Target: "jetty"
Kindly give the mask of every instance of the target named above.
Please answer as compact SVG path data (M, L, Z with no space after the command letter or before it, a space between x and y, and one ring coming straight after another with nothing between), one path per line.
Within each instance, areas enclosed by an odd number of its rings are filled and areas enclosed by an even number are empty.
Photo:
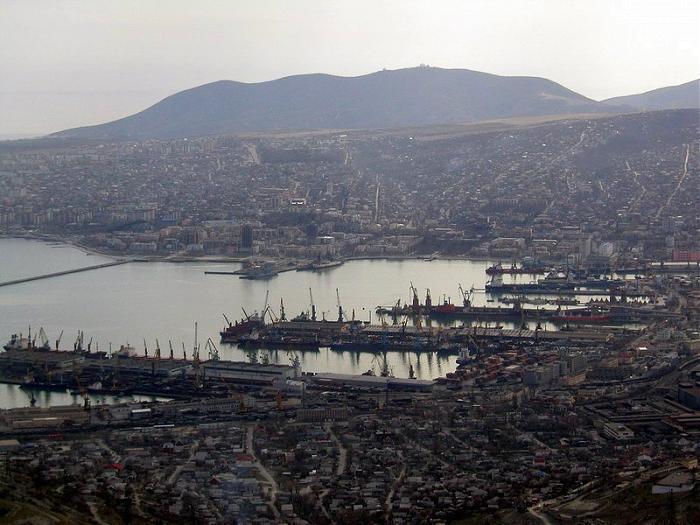
M126 264L133 261L131 260L120 260L101 264L67 270L40 275L0 282L0 287L4 287L14 285L66 275L105 268L115 266Z

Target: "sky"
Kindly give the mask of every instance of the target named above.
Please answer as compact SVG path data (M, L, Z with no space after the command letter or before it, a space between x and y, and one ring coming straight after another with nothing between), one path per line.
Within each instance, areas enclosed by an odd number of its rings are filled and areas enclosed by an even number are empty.
M67 128L104 122L132 114L177 91L221 79L258 82L295 74L326 73L347 76L427 64L435 67L472 69L502 75L544 76L595 100L684 83L700 76L700 1L689 0L297 0L0 0L0 138L47 133Z

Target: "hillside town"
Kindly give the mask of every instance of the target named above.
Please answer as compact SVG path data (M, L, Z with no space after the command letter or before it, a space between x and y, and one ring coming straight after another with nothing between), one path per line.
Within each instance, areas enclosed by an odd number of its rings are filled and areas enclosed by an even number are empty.
M353 257L402 257L420 254L518 259L526 256L545 261L576 264L586 261L610 268L660 261L698 262L698 177L697 110L677 110L581 120L567 120L494 130L426 129L401 132L356 132L203 138L166 141L122 142L81 141L53 138L29 144L9 143L0 149L0 234L67 240L86 248L110 254L162 258L210 257L278 261L329 260Z

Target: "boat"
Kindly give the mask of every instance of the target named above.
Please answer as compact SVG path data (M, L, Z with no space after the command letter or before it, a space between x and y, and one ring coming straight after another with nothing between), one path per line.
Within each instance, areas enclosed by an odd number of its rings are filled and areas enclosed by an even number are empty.
M462 366L466 365L474 361L474 357L472 356L468 347L464 348L465 347L459 349L459 354L456 360L457 365Z
M40 329L38 334L33 339L31 333L31 325L29 329L29 335L23 338L22 334L12 334L10 339L3 347L4 350L22 350L45 351L50 351L51 347L43 327ZM38 337L41 342L40 346L35 343Z
M550 319L554 322L577 323L603 323L611 321L611 314L578 313L573 313L571 314L561 314L553 317Z
M269 262L261 264L251 264L240 272L239 276L241 279L260 280L270 279L280 273L275 268L273 264Z
M486 293L499 294L519 294L528 293L551 294L574 293L575 289L575 284L571 282L558 282L541 280L543 281L536 283L509 283L505 284L501 282L490 282L485 285L485 289Z
M505 274L516 275L531 274L531 275L544 273L545 269L542 267L537 266L527 267L517 267L514 262L510 267L503 267L501 262L491 266L486 269L486 275L501 275Z
M51 382L31 381L25 381L20 384L20 388L27 390L41 390L61 392L65 392L67 389L66 385L62 383Z
M341 266L345 262L342 260L328 260L326 261L318 260L305 266L298 268L297 271L320 271L329 269Z
M249 335L255 331L260 329L265 326L263 319L256 311L254 313L239 321L232 323L227 320L228 324L220 333L221 343L237 343L241 337Z
M138 356L135 348L131 346L127 343L127 345L121 345L119 349L113 355L113 357L123 359Z
M12 350L29 350L31 347L31 342L28 337L24 337L20 334L12 334L10 339L4 346L3 344L3 349L7 351Z
M547 302L550 304L562 306L573 306L581 304L578 299L574 298L558 297L558 298Z
M526 304L541 305L550 304L550 301L544 298L538 297L536 298L518 297L513 298L509 297L500 298L500 302L504 304Z
M440 315L450 315L458 312L461 308L449 302L445 299L442 304L430 307L429 314Z
M279 272L272 270L262 270L258 271L249 273L239 276L240 279L255 280L267 280L277 276Z
M295 348L309 350L319 350L320 346L319 342L316 338L306 337L283 336L251 334L247 336L243 336L238 339L237 343L240 347L259 348Z

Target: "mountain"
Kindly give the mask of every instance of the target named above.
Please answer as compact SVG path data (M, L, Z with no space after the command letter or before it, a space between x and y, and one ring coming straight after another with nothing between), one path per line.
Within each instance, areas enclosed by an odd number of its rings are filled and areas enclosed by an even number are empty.
M640 110L657 110L691 108L696 108L700 107L700 78L680 85L661 88L638 94L611 98L601 102L617 106L622 105L627 105Z
M613 113L627 110L591 100L547 79L532 77L508 77L461 69L444 69L429 67L419 67L399 70L386 70L358 77L343 77L321 74L298 75L260 83L244 83L232 81L219 81L179 92L134 115L104 124L61 131L53 135L76 138L142 139L155 138L163 139L257 131L282 131L322 129L371 129L470 122L514 117L585 113Z

